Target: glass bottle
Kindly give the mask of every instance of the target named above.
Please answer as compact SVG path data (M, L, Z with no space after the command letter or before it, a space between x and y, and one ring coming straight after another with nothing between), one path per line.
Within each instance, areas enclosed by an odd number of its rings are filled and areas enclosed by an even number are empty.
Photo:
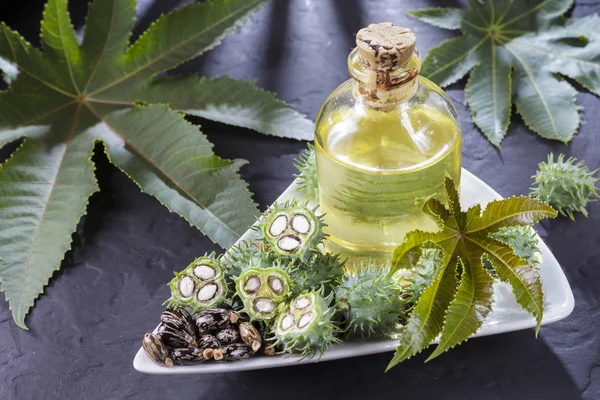
M419 75L421 62L419 53L415 49L415 36L409 29L397 27L390 23L379 23L363 29L357 34L357 47L349 54L348 65L351 78L332 92L323 104L316 123L315 140L321 212L325 214L328 250L350 258L349 266L360 261L389 262L394 250L403 240L407 232L416 229L435 231L438 225L415 204L418 198L434 196L444 199L443 181L447 174L459 184L461 159L461 130L454 105L444 91L431 81Z

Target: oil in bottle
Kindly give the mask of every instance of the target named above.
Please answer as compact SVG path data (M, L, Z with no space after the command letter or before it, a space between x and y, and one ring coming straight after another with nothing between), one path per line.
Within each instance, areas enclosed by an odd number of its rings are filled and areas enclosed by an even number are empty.
M360 261L387 262L408 231L416 229L435 231L438 225L417 206L417 199L432 196L444 199L443 181L446 174L459 183L461 156L461 131L453 105L444 92L432 82L419 76L420 56L415 50L415 38L410 30L387 23L371 25L357 34L357 47L349 56L349 71L353 78L338 87L326 100L317 119L315 141L321 210L325 215L329 237L326 244L329 250L349 258L351 263Z

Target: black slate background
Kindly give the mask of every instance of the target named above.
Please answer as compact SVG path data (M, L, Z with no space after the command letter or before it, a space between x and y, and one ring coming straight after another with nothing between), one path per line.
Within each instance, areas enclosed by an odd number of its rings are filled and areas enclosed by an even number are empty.
M382 373L392 353L282 369L196 376L151 376L136 372L131 365L143 333L154 328L168 292L166 282L195 256L217 248L179 217L169 213L158 202L140 192L99 153L95 156L102 192L94 195L77 232L73 248L27 320L30 331L22 331L12 322L7 303L0 303L0 399L303 399L411 399L600 399L600 203L592 204L589 219L578 217L576 222L561 218L542 225L542 234L563 267L577 299L574 313L563 321L543 327L537 341L532 330L476 339L429 363L421 355L402 364L386 374ZM453 34L407 18L403 12L415 8L464 5L464 1L402 0L274 0L220 47L201 58L178 68L186 72L198 71L209 76L228 74L237 78L256 79L259 86L278 92L280 97L314 119L325 96L347 77L346 55L353 46L354 34L367 23L387 21L413 28L418 37L418 46L423 53ZM464 132L463 165L506 196L526 193L536 167L552 150L585 159L591 168L600 167L599 99L585 91L577 96L583 107L581 129L569 146L538 139L515 115L501 151L490 145L470 121L461 82L447 90L458 108ZM305 144L263 136L254 132L199 120L220 156L250 160L243 173L263 210L292 181L293 161ZM36 44L43 0L0 2L0 18ZM140 0L137 36L157 15L185 2ZM575 18L600 11L600 1L578 1L572 13ZM87 6L85 0L70 0L75 26L81 27ZM6 147L0 157L8 155Z

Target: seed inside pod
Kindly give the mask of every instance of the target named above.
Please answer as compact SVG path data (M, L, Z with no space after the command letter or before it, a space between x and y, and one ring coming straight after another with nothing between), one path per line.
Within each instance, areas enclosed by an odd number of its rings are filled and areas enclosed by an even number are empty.
M280 295L283 291L284 287L283 281L278 277L274 276L270 276L268 279L268 284L271 289L276 295Z
M211 267L207 265L201 264L196 266L195 267L193 271L193 272L195 276L204 281L211 279L213 279L216 275L216 270Z
M313 320L314 318L314 314L311 310L301 316L296 326L300 329L304 328L310 324Z
M183 276L182 276L179 282L178 288L180 293L183 298L188 298L192 297L195 287L195 283L192 277L185 275Z
M280 235L286 230L288 222L288 219L286 215L280 215L273 221L269 229L269 233L273 236L275 237Z
M300 239L295 236L291 235L288 235L283 237L278 240L277 245L280 249L289 252L291 252L295 250L299 247L301 243Z
M275 307L275 303L270 299L262 297L261 297L254 300L253 305L255 311L262 313L269 313L273 311Z
M292 218L291 222L291 226L294 231L301 234L306 234L310 231L311 225L309 220L304 215L300 214L295 214Z
M208 301L214 298L219 288L218 285L214 284L208 284L204 286L199 290L197 297L198 300L204 302L204 301Z
M283 317L280 323L280 326L281 330L286 331L290 329L294 324L295 322L295 318L293 314L289 313Z
M295 300L295 308L300 310L309 307L312 303L312 301L310 297L301 297Z
M256 292L260 289L261 285L261 283L260 279L256 276L250 276L246 281L244 286L244 290L248 293L251 294Z

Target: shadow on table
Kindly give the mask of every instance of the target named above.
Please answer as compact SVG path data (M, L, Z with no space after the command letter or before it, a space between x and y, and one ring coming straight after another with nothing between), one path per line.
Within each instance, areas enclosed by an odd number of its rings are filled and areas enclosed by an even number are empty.
M273 370L266 370L220 376L219 380L224 380L232 387L236 387L230 398L236 398L233 393L245 393L243 398L282 399L288 400L333 398L352 399L382 399L403 398L472 399L577 399L580 395L567 371L543 341L535 339L533 331L529 330L499 336L476 339L424 365L425 356L421 355L397 366L386 374L384 370L393 353Z

